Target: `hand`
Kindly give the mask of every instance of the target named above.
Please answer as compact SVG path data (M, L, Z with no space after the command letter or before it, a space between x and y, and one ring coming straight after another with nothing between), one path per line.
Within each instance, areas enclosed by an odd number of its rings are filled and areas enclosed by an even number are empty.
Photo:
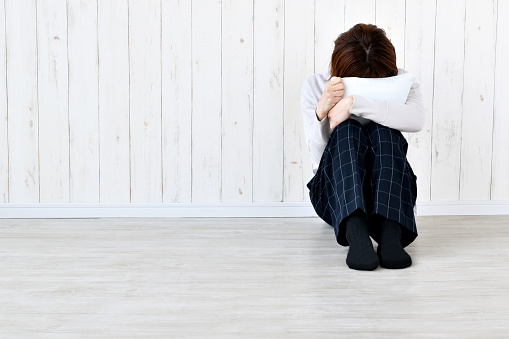
M349 96L339 101L329 112L328 115L330 127L332 130L341 123L348 119L350 116L350 110L353 104L353 96Z
M317 106L316 111L317 118L321 121L329 112L342 98L344 94L344 85L340 77L332 77L330 81L326 85Z

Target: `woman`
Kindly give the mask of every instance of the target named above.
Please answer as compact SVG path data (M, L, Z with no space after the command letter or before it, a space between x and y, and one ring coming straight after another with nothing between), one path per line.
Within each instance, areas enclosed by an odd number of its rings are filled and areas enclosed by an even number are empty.
M407 143L401 132L416 132L423 129L425 114L418 83L413 83L413 75L397 69L395 49L383 30L373 25L358 24L337 38L330 65L330 71L310 76L303 85L301 106L307 142L313 164L314 176L308 184L312 204L318 216L334 227L337 243L349 247L346 263L353 270L374 270L380 265L386 268L396 269L408 267L412 264L411 256L403 249L417 237L414 210L417 192L416 178L406 158ZM373 248L370 236L378 243L377 253Z

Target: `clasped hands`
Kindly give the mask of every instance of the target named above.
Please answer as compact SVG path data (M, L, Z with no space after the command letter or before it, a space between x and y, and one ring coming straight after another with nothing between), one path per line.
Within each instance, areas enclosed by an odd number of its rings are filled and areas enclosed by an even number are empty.
M333 129L341 123L350 117L350 110L353 104L353 96L350 96L343 98L344 92L344 85L340 77L332 77L330 81L326 85L315 111L318 120L321 121L327 116L329 120L330 128Z

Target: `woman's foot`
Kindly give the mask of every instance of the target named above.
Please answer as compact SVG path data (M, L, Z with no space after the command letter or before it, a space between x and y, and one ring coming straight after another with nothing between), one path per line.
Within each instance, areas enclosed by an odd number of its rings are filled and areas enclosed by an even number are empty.
M400 223L386 219L380 223L380 241L377 249L377 253L379 257L381 267L392 269L400 269L408 267L412 265L412 260L409 254L404 249L401 243L402 232Z
M379 259L374 250L369 234L369 227L364 214L362 211L358 210L348 217L346 224L346 237L349 243L349 249L346 261L349 268L357 270L366 270L370 271L376 269L379 264Z

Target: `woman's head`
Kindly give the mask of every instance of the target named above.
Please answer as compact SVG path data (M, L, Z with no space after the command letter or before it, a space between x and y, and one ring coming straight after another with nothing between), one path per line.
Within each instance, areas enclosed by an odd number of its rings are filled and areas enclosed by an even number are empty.
M382 29L370 24L357 24L349 30L339 35L335 42L335 47L332 55L330 67L331 76L346 77L381 78L397 75L398 71L396 63L396 55L394 47Z

